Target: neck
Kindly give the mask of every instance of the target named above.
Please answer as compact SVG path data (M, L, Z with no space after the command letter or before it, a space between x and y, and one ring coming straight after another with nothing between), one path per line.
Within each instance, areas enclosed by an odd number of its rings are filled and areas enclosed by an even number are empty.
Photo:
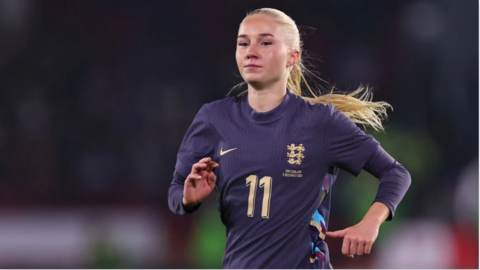
M269 87L260 88L256 88L250 85L248 87L248 101L251 108L258 112L267 112L277 107L284 99L286 95L286 83L280 83L278 84L269 86Z

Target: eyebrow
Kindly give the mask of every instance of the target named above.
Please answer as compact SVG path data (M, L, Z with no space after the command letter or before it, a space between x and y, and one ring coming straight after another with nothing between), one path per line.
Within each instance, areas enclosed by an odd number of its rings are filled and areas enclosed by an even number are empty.
M265 37L263 36L269 36L274 37L274 35L267 33L262 33L257 36ZM236 38L247 38L248 36L249 35L241 34L243 35L240 35Z

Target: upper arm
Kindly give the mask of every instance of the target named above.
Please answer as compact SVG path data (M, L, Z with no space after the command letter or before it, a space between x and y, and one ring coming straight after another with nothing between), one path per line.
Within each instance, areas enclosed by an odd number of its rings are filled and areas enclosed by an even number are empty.
M192 165L197 162L202 158L212 155L213 151L214 132L209 120L206 106L204 105L198 112L186 133L179 148L175 169L176 172L185 178L190 174Z
M375 151L379 144L371 135L366 134L360 128L341 112L333 108L330 104L327 108L327 113L323 128L323 142L325 157L328 164L345 170L356 176L360 173L367 160Z

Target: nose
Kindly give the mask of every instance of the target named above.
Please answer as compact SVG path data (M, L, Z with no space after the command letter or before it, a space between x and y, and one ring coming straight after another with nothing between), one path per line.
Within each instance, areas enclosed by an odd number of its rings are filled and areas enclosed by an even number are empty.
M259 56L256 49L256 46L253 42L248 48L246 56L247 59L257 59Z

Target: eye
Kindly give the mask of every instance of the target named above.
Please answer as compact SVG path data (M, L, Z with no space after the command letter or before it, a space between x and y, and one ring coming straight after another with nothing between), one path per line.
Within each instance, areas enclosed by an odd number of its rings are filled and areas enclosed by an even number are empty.
M237 45L241 46L248 46L248 43L244 42L242 42Z
M272 42L264 42L261 44L267 46L272 44Z

